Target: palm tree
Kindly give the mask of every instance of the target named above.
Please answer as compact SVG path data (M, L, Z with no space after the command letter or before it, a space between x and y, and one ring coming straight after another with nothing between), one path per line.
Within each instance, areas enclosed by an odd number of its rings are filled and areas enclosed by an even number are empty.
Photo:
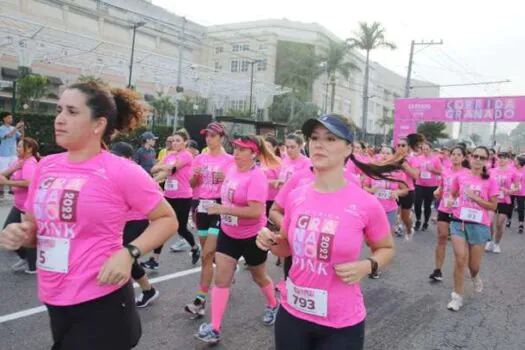
M368 93L369 85L370 51L383 47L393 50L397 48L395 43L387 41L385 38L385 28L378 22L373 22L370 26L365 22L360 22L358 32L354 33L354 37L347 39L348 45L353 48L357 48L366 51L366 61L364 78L363 105L362 116L363 114L362 127L363 136L366 136L367 119L368 109L368 102L369 98Z
M348 81L351 71L359 69L357 65L350 61L347 61L347 54L351 48L345 43L341 43L333 41L329 41L329 44L323 56L326 72L332 89L331 93L330 112L334 111L335 100L336 84L337 76L338 74L342 76Z
M175 115L176 111L176 105L171 96L166 95L162 92L157 92L157 96L148 102L150 106L154 108L156 112L155 115L160 118L160 123L166 125L167 121L167 116L171 115Z
M102 78L91 75L81 75L77 78L77 82L80 83L85 83L90 82L92 81L102 85L107 85L107 84Z
M386 144L387 142L387 129L388 129L393 125L394 121L393 117L386 115L388 114L383 114L383 116L381 119L377 120L376 124L381 128L383 129L383 143Z

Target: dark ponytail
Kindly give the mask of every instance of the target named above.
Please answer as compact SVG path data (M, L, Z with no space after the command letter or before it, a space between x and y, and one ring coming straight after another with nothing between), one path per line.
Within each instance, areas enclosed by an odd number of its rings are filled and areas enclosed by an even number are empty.
M406 184L405 182L391 177L384 174L389 174L393 172L403 170L402 165L405 160L404 157L399 160L399 156L395 157L388 161L378 164L369 164L360 162L352 153L349 158L355 165L358 168L367 176L373 179L378 180L385 180L400 183Z

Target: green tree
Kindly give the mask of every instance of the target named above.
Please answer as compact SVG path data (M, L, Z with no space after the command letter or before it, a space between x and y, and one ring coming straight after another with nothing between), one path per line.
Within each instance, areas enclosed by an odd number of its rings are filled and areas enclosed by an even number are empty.
M300 129L300 127L307 119L319 117L320 110L319 106L311 102L306 102L300 99L294 97L288 94L279 96L275 96L273 104L269 107L269 116L272 121L288 125L288 129L291 130ZM293 104L296 111L294 118L290 119L289 116ZM295 98L295 102L291 100Z
M482 141L482 139L480 135L476 133L473 133L469 136L473 143L477 145Z
M77 82L80 83L85 83L90 82L92 81L102 85L108 85L102 78L94 76L95 75L81 75L77 78Z
M290 94L291 98L291 106L288 119L290 120L295 119L297 99L305 101L311 100L314 81L324 72L320 65L321 61L320 57L315 54L315 49L313 45L280 41L278 47L276 74L276 83L292 89Z
M248 118L250 117L249 112L243 109L229 108L224 114L224 116L239 118Z
M337 79L337 75L341 75L347 81L349 78L351 71L355 70L359 70L358 66L353 62L347 60L347 55L351 49L345 42L341 43L333 41L329 41L329 44L321 58L325 64L325 68L331 88L330 112L334 111L336 89Z
M154 114L155 122L161 125L167 125L167 116L174 116L176 113L176 106L171 96L167 95L162 92L157 92L157 96L153 97L149 102L148 100L149 105L154 109Z
M362 129L366 135L367 115L368 115L369 85L370 53L374 50L380 48L387 48L393 50L397 48L395 43L386 40L385 35L386 29L378 22L374 22L370 25L365 22L360 22L358 31L354 33L354 37L347 39L348 45L352 48L356 48L366 52L366 57L363 94L363 111L362 109L363 122Z
M377 120L376 124L381 128L383 129L383 143L387 144L387 134L388 130L392 129L393 123L394 125L394 121L393 117L386 114L384 114L382 118L378 120Z
M17 106L19 109L26 104L29 106L30 110L36 111L38 110L39 100L47 94L50 84L50 83L47 77L35 74L29 74L17 80Z
M440 139L449 138L449 135L445 134L446 124L443 122L425 122L418 125L417 130L418 133L423 134L428 142L432 143Z

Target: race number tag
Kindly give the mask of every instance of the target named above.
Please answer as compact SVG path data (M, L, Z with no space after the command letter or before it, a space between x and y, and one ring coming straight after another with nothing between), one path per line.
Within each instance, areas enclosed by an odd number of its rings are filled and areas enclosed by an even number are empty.
M69 266L70 239L52 237L38 236L37 239L37 265L40 269L53 272L62 273L67 273Z
M211 205L216 203L215 200L200 200L199 203L197 210L198 213L207 213L207 208Z
M167 191L174 191L178 190L178 181L174 179L167 179L165 182L164 189Z
M420 177L422 179L430 179L432 178L432 174L429 172L421 172Z
M238 217L230 215L222 215L221 218L221 223L223 223L229 226L238 226Z
M295 286L291 281L289 277L286 282L287 288L287 303L292 307L301 312L321 317L327 317L327 306L328 292L324 290Z
M387 200L391 198L392 194L393 193L389 190L383 189L378 189L375 193L375 194L378 199Z
M505 197L504 191L503 193L501 190L498 194L498 199L504 199Z
M481 210L469 208L462 208L460 214L460 219L464 221L474 222L477 223L481 223L482 221L483 213Z

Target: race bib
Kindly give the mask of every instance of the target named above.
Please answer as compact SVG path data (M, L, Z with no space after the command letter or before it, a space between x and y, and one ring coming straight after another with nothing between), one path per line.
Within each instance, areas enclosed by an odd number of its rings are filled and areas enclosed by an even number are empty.
M287 292L287 304L301 312L321 317L327 317L327 306L328 292L324 290L303 287L295 286L291 281L289 277L286 282Z
M375 195L378 199L387 200L391 198L392 197L392 193L390 190L382 189L378 189L375 193Z
M469 208L462 208L460 214L460 219L464 221L474 222L477 223L481 223L482 221L483 213L481 210Z
M40 269L53 272L62 273L67 273L69 266L70 239L41 236L37 236L37 265Z
M450 208L455 208L459 206L459 198L455 198L457 199L450 199L446 200L445 205L445 207Z
M238 217L230 215L222 215L221 218L221 223L223 223L229 226L238 226Z
M498 194L498 199L504 199L505 197L505 195L501 190Z
M178 181L174 179L167 179L165 182L164 189L167 191L174 191L178 190Z
M216 203L215 200L199 200L199 204L197 210L198 213L207 213L207 208L211 205Z
M429 172L421 172L420 174L420 178L423 179L427 179L427 180L432 178L432 174Z

